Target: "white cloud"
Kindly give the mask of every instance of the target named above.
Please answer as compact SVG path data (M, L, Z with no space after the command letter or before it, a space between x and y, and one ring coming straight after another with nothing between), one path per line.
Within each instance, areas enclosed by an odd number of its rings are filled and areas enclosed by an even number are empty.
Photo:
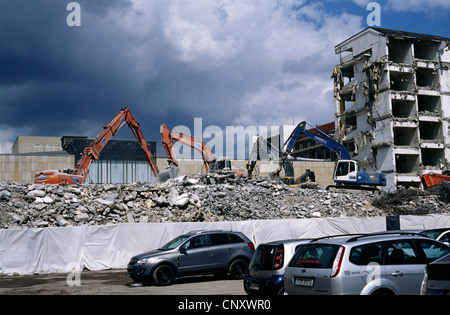
M15 134L16 131L14 129L4 128L0 128L0 154L7 154L11 153L12 148L13 144L12 139L14 139L16 135Z

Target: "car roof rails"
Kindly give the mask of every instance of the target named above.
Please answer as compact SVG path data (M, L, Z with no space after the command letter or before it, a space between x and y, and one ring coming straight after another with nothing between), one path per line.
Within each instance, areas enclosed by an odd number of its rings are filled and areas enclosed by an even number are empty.
M396 235L415 236L419 236L427 238L427 236L419 232L405 231L384 231L380 232L370 233L357 235L347 240L347 243L356 241L362 238L368 237L383 236Z
M315 242L319 240L325 239L329 239L337 237L344 237L357 236L366 235L363 233L357 233L355 234L345 234L329 235L317 238L312 239L311 242Z

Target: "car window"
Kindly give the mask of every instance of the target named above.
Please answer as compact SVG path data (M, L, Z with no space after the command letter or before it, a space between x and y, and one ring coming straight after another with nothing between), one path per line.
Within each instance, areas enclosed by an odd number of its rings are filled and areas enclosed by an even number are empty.
M450 244L450 231L448 232L447 232L443 235L442 236L439 240L439 241L444 242L449 242Z
M367 244L359 246L353 247L350 252L350 256L349 260L354 264L359 265L367 265L372 262L381 263L382 251L382 246L379 242L375 244Z
M274 245L260 244L254 254L250 263L250 267L251 269L260 270L272 270L276 252L277 252L277 247L278 246Z
M199 248L206 246L206 236L204 235L199 235L201 236L196 236L187 241L184 246L186 249L190 249Z
M439 243L426 240L416 240L419 244L419 246L423 251L426 257L427 261L427 263L437 259L446 255L450 253L450 249L448 246Z
M422 234L433 239L436 239L442 232L443 231L435 230L430 230L426 231L423 231L419 233Z
M411 242L406 240L399 240L397 241L386 242L387 246L386 251L386 257L385 264L389 265L410 264L416 264L420 263L417 254L414 250L414 248Z
M158 249L161 250L165 251L173 249L177 247L183 242L191 236L187 235L182 235L177 237L161 247L161 248Z
M217 234L210 234L210 244L211 246L227 244L229 243L228 234L224 233L221 233Z
M231 243L237 243L244 242L244 241L239 235L233 234L229 234L229 236Z
M331 268L335 257L338 250L340 246L331 244L306 244L301 246L292 259L290 265L292 267L298 267L321 268Z

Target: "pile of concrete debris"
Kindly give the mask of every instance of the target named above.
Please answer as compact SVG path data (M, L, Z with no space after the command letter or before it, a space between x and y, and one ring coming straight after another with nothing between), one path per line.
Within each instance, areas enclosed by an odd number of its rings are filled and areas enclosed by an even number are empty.
M307 188L291 188L277 181L272 181L262 178L248 180L235 177L233 172L190 176L182 176L170 179L164 183L117 185L111 184L70 186L27 184L0 182L0 228L5 229L21 227L25 228L115 224L120 223L227 221L328 217L351 216L364 217L386 215L387 211L383 207L374 205L374 197L366 194L339 193ZM426 204L429 213L450 213L450 203L441 201L435 196L426 196L418 204ZM412 215L419 202L415 201L404 205L404 210L410 209Z

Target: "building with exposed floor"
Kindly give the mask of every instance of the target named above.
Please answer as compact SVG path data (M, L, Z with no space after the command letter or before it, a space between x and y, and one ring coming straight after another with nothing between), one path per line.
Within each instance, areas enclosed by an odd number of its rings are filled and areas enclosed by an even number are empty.
M431 172L440 173L450 170L450 38L369 27L334 47L335 53L340 55L340 63L336 65L333 72L335 96L336 138L340 139L352 153L354 159L358 161L361 169L383 171L387 178L387 189L394 189L399 186L414 187L421 187L420 175Z

